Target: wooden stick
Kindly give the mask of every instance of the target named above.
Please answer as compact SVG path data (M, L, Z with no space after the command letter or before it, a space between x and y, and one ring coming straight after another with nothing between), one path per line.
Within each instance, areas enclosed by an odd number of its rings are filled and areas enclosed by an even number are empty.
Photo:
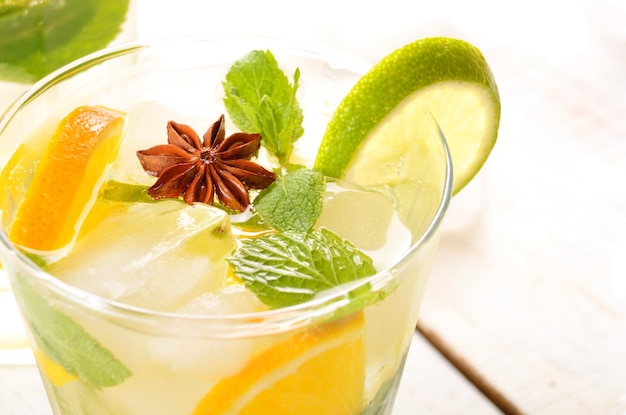
M494 404L498 408L506 415L524 415L522 411L493 385L486 379L471 365L457 353L433 330L429 328L420 320L416 326L416 330L435 348L470 382Z

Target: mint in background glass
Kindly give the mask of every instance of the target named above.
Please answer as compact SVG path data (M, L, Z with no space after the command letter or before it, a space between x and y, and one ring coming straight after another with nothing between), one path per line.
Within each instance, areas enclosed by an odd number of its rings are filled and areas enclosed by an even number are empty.
M1 0L0 5L0 78L9 81L25 83L32 83L56 69L82 56L102 48L111 43L122 32L131 0Z
M133 0L0 0L0 116L10 104L32 84L56 69L80 57L117 42L131 40L135 38L134 5ZM4 271L0 270L0 313L3 317L3 322L0 326L0 364L21 364L33 361L28 347L21 321ZM8 155L4 151L0 153L0 160L4 161Z

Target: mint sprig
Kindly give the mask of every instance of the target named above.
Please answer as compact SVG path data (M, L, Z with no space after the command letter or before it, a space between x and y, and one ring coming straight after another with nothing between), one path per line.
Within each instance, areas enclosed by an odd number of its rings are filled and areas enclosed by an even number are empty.
M48 358L62 366L66 372L75 376L94 388L111 387L121 383L132 374L129 369L78 324L68 316L49 305L47 301L36 293L28 283L20 281L20 291L23 298L25 311L27 320L33 331L34 339L40 349Z
M304 168L294 169L288 164L294 143L303 133L302 125L303 115L296 98L300 73L297 68L291 85L270 51L254 50L233 64L223 83L225 93L224 102L230 118L238 128L247 133L261 133L262 144L280 163L283 174L271 186L260 193L253 202L256 222L267 224L279 232L257 238L243 239L229 261L235 273L260 300L272 308L279 308L306 302L322 292L372 275L376 272L371 259L347 241L327 229L312 230L322 210L326 179L320 172ZM370 293L368 284L352 292L356 297L347 308L353 310L377 299L378 293Z
M234 269L236 275L242 279L247 287L256 294L261 301L272 308L278 308L298 304L310 300L321 292L372 275L376 272L371 259L348 242L327 229L305 232L287 232L267 235L263 237L243 240L239 248L229 260ZM356 291L360 294L363 289L370 289L365 287Z
M262 192L254 201L254 208L261 217L274 228L281 231L299 231L306 232L314 226L322 211L323 199L323 194L325 187L325 179L322 174L314 170L301 168L278 178L273 184Z
M262 137L262 142L269 152L277 158L282 166L286 166L293 149L293 144L303 133L302 123L303 117L302 110L296 98L300 73L298 68L295 72L292 85L277 63L271 51L254 50L233 64L226 76L223 86L225 94L224 103L231 119L238 128L247 133L259 133Z

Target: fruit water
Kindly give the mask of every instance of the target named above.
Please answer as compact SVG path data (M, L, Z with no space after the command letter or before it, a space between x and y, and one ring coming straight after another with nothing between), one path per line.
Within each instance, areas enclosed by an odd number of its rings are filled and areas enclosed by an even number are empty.
M10 149L20 156L11 169L23 174L2 174L11 183L13 201L2 200L4 227L29 184L29 174L42 156L41 145L51 133L48 128L25 127L21 119L40 119L43 125L53 125L78 105L99 105L125 113L126 127L114 164L106 172L71 245L54 252L20 252L3 240L1 252L20 305L54 414L164 415L169 414L389 414L414 328L436 243L435 231L449 197L450 184L445 146L437 133L432 135L433 158L415 178L418 212L388 187L364 188L333 178L325 178L321 212L313 225L314 239L289 231L276 231L254 217L254 206L240 213L202 203L188 204L177 198L150 200L133 192L155 183L138 162L136 152L166 142L169 119L192 126L201 134L219 115L226 114L226 135L239 131L224 109L222 83L232 63L253 49L270 49L286 74L301 73L298 97L304 116L304 134L296 143L290 160L301 168L311 168L325 125L341 99L368 66L328 51L312 52L275 41L220 38L123 48L87 60L64 79L53 79L32 101L23 102L8 125L0 126L1 140L28 138L32 144ZM261 270L272 268L276 279L298 277L302 285L271 287L271 277L266 290L256 288L257 282L242 278L247 262L234 268L232 258L244 244L269 236L282 235L297 245L275 243L275 251L263 251ZM309 294L309 279L329 280L368 257L376 273L313 293L307 300L277 307L273 296ZM279 169L274 158L261 148L256 160L269 169ZM343 253L329 265L324 261L338 249ZM343 241L327 249L320 241ZM322 269L309 264L324 262Z

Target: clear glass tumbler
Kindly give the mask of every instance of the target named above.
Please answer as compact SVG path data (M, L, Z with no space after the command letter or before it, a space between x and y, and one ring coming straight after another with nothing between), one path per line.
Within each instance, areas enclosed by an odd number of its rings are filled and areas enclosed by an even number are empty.
M52 71L80 57L112 44L135 40L135 0L104 1L100 0L40 0L38 1L0 1L0 116L16 98L27 90L30 85ZM32 363L32 357L8 280L4 272L0 267L0 315L4 316L0 329L0 364L17 364ZM9 153L0 152L0 161L5 163Z
M63 282L40 267L37 262L12 245L4 232L0 236L0 254L11 281L54 414L124 415L195 414L353 414L357 415L390 414L417 319L436 245L438 229L451 197L451 162L443 134L430 114L424 114L418 138L428 161L414 169L415 175L405 184L393 214L402 224L401 231L388 231L388 241L406 240L403 250L387 249L393 260L374 275L295 306L253 313L221 315L203 315L153 311L103 298ZM310 159L333 111L358 78L370 67L367 63L337 51L266 38L221 36L205 38L185 38L111 48L83 58L39 81L0 119L0 141L3 153L12 154L43 120L61 117L78 105L97 104L126 112L129 121L122 149L153 136L162 139L167 121L184 113L187 119L208 120L224 112L222 98L222 80L233 62L252 50L270 50L287 74L299 68L301 75L298 97L303 108L305 135L296 150L304 160ZM373 232L381 212L373 210L364 215L360 226ZM3 202L2 221L5 229L15 207ZM347 217L356 214L349 205L342 210ZM110 274L125 265L110 263ZM366 285L368 300L362 294Z

